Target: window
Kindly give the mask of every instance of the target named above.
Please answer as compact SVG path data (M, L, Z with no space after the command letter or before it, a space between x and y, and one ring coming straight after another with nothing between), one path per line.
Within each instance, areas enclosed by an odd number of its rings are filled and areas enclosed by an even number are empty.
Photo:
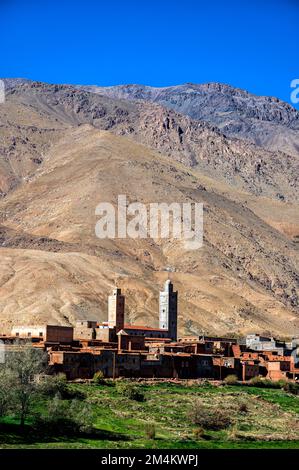
M19 332L16 332L16 337L19 337Z
M42 337L43 335L43 333L41 332L39 332L39 336Z

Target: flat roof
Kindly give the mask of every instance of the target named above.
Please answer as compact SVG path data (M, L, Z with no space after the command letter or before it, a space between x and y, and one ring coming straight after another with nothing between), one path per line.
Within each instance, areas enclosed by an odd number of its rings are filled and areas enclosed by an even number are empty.
M167 332L169 330L164 329L154 328L145 326L135 325L125 324L124 327L124 329L140 330L155 331Z

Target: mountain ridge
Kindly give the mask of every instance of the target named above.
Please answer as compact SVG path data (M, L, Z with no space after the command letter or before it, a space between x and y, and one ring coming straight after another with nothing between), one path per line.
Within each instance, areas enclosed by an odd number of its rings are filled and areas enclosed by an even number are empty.
M280 152L268 150L240 139L226 137L217 126L190 118L158 104L107 97L65 85L49 85L38 82L15 83L9 90L5 104L0 106L0 182L2 193L0 200L0 247L2 258L0 273L0 322L8 330L15 323L49 321L61 324L73 324L77 318L106 319L107 293L117 282L127 295L127 317L129 321L157 325L157 293L166 276L170 275L180 292L179 328L181 333L198 334L202 329L213 334L259 332L289 335L299 331L299 257L298 182L297 157ZM115 207L118 194L127 194L129 202L182 202L199 201L204 203L204 248L195 252L186 251L177 240L100 240L95 237L95 206L102 201L111 202Z
M187 84L170 87L156 88L138 85L124 85L108 87L83 87L83 89L117 98L123 98L131 100L142 100L156 102L197 120L205 121L215 125L230 137L242 138L270 150L280 150L298 157L299 153L299 140L297 132L299 128L299 111L289 104L275 97L259 96L229 85L213 82L205 84ZM277 132L282 136L278 140Z
M143 103L114 99L79 90L63 85L46 85L39 82L28 84L22 84L9 92L8 96L15 100L21 98L23 105L54 116L56 121L64 125L76 125L89 123L98 128L111 131L121 135L129 135L134 139L164 153L190 166L198 166L199 171L203 171L208 175L215 177L217 175L230 184L238 185L245 190L258 194L263 193L272 197L297 200L298 194L296 188L299 171L299 159L281 152L272 152L271 155L261 147L255 146L245 141L227 138L218 128L197 120L192 121L189 117L163 107L154 103Z

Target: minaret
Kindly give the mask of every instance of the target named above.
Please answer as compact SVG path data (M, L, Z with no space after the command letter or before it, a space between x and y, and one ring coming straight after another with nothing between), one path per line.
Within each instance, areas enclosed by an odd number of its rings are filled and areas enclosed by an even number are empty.
M113 294L108 296L108 325L110 329L116 327L116 333L124 328L124 322L125 300L125 296L121 294L121 289L115 288L112 293Z
M164 291L160 292L159 301L159 325L160 329L168 330L170 338L175 341L177 340L177 314L178 292L173 292L173 285L170 280L166 280L164 287Z

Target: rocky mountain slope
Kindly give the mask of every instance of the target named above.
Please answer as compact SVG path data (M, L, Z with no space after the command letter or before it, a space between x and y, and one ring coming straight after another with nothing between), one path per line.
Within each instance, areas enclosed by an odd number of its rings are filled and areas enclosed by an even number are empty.
M188 83L183 85L161 88L156 88L139 85L127 85L111 87L100 87L92 86L83 88L93 92L119 99L151 101L175 110L196 120L202 120L216 126L225 134L231 137L241 138L273 151L279 150L299 157L299 112L288 104L274 97L258 96L249 93L243 90L226 85L217 83L197 84Z
M34 111L43 119L50 120L52 133L61 125L67 127L87 123L104 130L108 130L120 135L128 135L137 141L158 150L176 160L196 169L200 172L224 182L254 194L261 194L283 200L298 201L299 159L281 152L269 152L260 147L241 140L227 138L219 129L204 122L197 121L155 104L143 102L134 102L114 99L62 85L50 85L34 82L21 84L8 92L8 101L18 108L18 114ZM6 125L8 132L11 128L9 121ZM51 124L54 118L55 125Z
M197 333L203 330L213 333L260 331L288 335L299 331L299 272L298 174L296 157L279 152L273 152L239 139L230 139L212 125L194 120L157 104L116 99L68 86L21 82L10 87L5 104L0 106L1 189L0 212L0 315L2 328L8 330L12 324L47 321L65 324L73 323L77 317L106 319L107 293L117 282L127 295L127 313L129 321L157 325L158 291L168 272L180 291L180 307L179 326L181 333ZM183 202L192 201L204 203L204 248L187 252L180 241L172 239L100 240L95 236L95 206L102 201L116 203L118 194L126 194L129 202Z

